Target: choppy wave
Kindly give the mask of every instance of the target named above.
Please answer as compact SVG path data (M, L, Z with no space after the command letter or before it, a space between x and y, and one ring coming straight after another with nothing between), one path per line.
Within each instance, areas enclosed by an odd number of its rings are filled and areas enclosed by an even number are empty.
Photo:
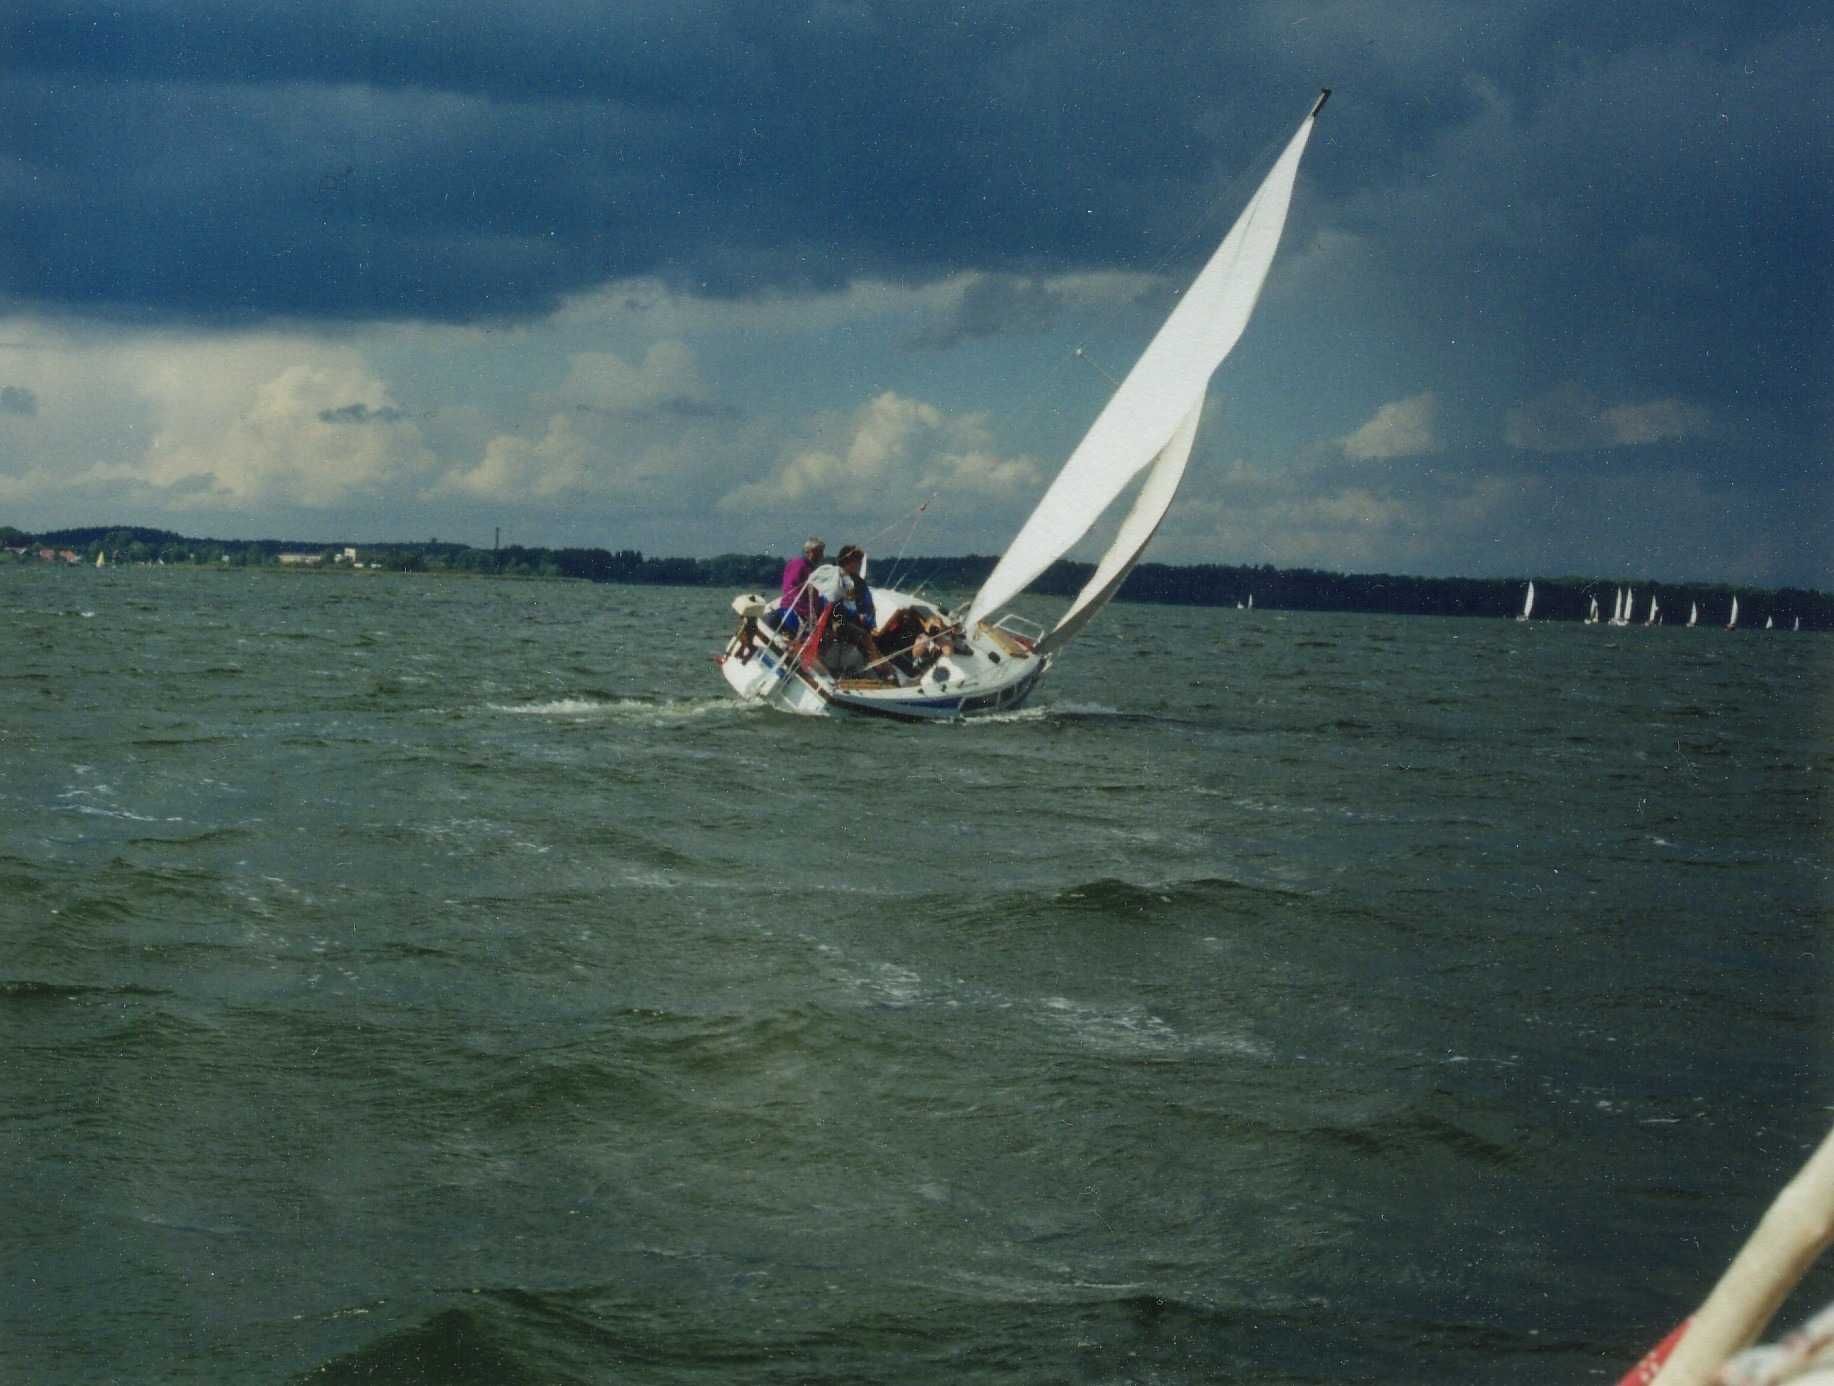
M17 621L0 746L0 945L12 1267L55 1309L4 1326L21 1378L66 1386L102 1360L123 1379L492 1381L1403 1381L1427 1386L1600 1375L1629 1330L1722 1269L1727 1209L1758 1208L1826 1118L1809 1100L1824 1072L1829 642L1795 642L1789 678L1756 641L1701 682L1657 650L1456 623L1291 616L1279 639L1243 640L1235 613L1112 610L1177 636L1080 644L1026 710L949 729L785 716L729 698L707 658L728 618L703 592L555 584L328 582L162 572L159 600L111 606L102 635L66 612ZM1625 1277L1623 1247L1662 1247L1661 1275ZM657 647L658 620L708 647Z

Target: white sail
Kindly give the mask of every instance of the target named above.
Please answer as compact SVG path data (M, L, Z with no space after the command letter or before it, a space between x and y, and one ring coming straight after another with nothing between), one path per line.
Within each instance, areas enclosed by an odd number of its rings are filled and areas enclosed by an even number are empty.
M1730 614L1726 629L1730 630L1736 628L1738 616L1738 600L1736 594L1732 596Z
M1284 227L1300 159L1324 99L1320 97L1219 247L1090 428L972 602L966 622L970 628L1009 602L1081 538L1130 481L1162 454L1183 421L1201 401L1211 377L1247 327Z
M1698 617L1698 606L1697 602L1692 602L1690 606L1690 613L1687 625L1691 628L1696 625Z
M1517 619L1524 622L1530 619L1534 605L1535 593L1534 584L1532 580L1527 584L1523 608Z
M1055 628L1037 643L1036 654L1045 655L1063 646L1103 608L1125 580L1157 530L1171 504L1187 464L1203 408L1203 398L1201 394L1146 477L1130 511L1093 575Z
M1598 623L1600 615L1600 610L1596 596L1592 594L1589 598L1589 606L1588 613L1585 619L1586 624Z

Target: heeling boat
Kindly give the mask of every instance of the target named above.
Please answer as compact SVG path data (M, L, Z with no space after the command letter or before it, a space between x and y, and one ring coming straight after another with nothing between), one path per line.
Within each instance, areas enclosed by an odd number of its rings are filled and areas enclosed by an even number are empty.
M1111 600L1144 552L1170 507L1190 457L1210 379L1236 344L1252 315L1285 225L1301 157L1329 92L1322 92L1238 218L1096 419L964 612L947 612L954 648L919 670L909 682L889 682L867 669L848 676L828 666L837 658L822 642L824 620L787 637L764 619L769 609L763 597L744 593L732 603L740 624L718 660L727 682L740 698L811 716L840 712L934 721L1016 708L1026 700L1066 644ZM1140 488L1095 572L1051 631L1006 611L1007 606L1081 539L1136 478ZM874 610L882 623L906 608L932 619L946 615L913 594L873 587Z
M1522 611L1516 617L1517 622L1526 622L1531 619L1535 598L1534 582L1530 580L1527 585Z

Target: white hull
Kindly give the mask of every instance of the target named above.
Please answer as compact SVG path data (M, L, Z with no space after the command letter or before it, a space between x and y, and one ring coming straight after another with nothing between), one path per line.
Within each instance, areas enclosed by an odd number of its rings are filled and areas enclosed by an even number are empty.
M1012 711L1022 706L1054 659L1032 653L1027 639L1003 628L980 627L970 647L937 660L915 681L901 686L872 677L837 676L817 661L803 661L788 639L760 623L743 617L722 654L715 657L728 684L742 701L763 703L778 710L806 716L857 715L917 722L945 721ZM879 588L874 593L887 612L905 600L898 594Z

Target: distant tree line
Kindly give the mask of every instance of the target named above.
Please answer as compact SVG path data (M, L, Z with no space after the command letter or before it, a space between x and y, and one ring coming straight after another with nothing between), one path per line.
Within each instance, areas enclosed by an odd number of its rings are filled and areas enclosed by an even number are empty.
M1255 608L1505 618L1520 611L1527 578L1438 578L1255 566L1142 564L1132 572L1117 595L1122 601L1226 607L1253 602ZM484 548L433 539L356 545L362 564L383 570L759 590L774 594L785 559L781 555L725 554L706 559L648 557L636 549L510 547ZM1666 623L1683 623L1695 603L1703 624L1724 625L1734 592L1740 597L1740 626L1761 626L1768 616L1787 628L1799 617L1804 629L1834 629L1834 595L1802 588L1761 589L1717 583L1664 583L1570 576L1536 578L1535 620L1583 621L1594 597L1608 619L1618 586L1634 588L1638 600L1632 623L1642 623L1654 594ZM91 564L99 552L115 563L193 564L223 567L276 566L282 553L322 554L325 572L346 544L278 539L227 541L134 526L72 528L31 534L0 525L0 543L16 561L29 561L39 549L70 550ZM997 561L989 555L914 558L872 566L874 581L953 600L977 589ZM1061 597L1074 596L1094 570L1091 564L1060 560L1039 577L1031 590Z

